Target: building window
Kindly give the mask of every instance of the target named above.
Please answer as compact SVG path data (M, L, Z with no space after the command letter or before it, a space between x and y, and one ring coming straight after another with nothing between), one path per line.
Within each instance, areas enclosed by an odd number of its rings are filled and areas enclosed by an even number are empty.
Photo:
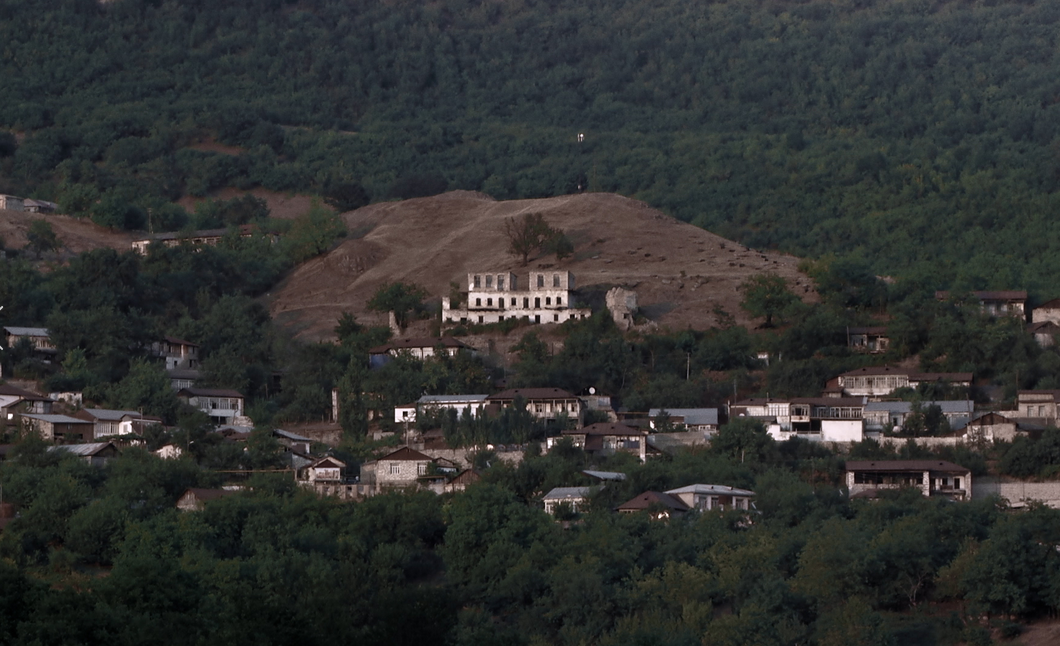
M562 305L562 297L557 297L556 300L556 304L557 306Z
M474 288L479 288L480 286L480 276L476 275L473 278L473 284Z
M558 322L559 320L559 316L558 314L554 314L554 322Z
M560 277L558 274L554 274L553 277L553 287L560 287Z
M493 300L492 298L488 298L487 301L487 305L488 307L492 307L493 305Z
M540 315L535 315L535 323L540 323Z
M389 475L398 475L400 472L400 466L397 462L393 462L389 464Z
M425 476L427 473L427 463L417 463L417 476Z
M525 308L529 308L529 299L528 297L524 297L523 302L523 307Z
M481 298L476 298L476 306L479 307L481 306Z
M534 302L534 307L536 308L540 308L541 306L541 301L540 297L535 297Z
M539 274L537 277L537 287L539 288L543 288L544 286L544 276Z
M499 321L502 322L505 320L504 314L499 316Z
M497 286L498 290L504 290L504 286L505 282L503 276L498 276L497 281Z
M481 324L484 322L484 318L481 314L479 317L478 315L478 323Z
M485 284L487 288L493 287L492 286L492 279L493 277L489 275L485 277Z
M551 305L551 297L546 297L546 305Z
M510 305L513 307L515 307L517 303L517 299L513 297L512 299L511 297Z

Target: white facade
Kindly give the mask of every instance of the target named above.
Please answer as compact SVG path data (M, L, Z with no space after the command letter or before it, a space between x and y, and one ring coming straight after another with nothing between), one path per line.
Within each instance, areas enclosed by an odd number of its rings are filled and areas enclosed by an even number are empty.
M10 195L6 195L0 194L0 210L24 211L24 200L23 198Z
M455 323L490 324L512 319L526 319L533 323L562 323L568 320L586 318L592 314L590 308L572 308L570 292L575 288L573 273L565 271L530 271L525 287L520 285L520 279L513 273L469 273L467 299L464 307L452 308L450 297L442 297L442 323Z
M445 409L455 409L458 418L463 416L465 409L473 417L477 417L487 402L487 395L440 395L436 396L424 395L416 403L395 407L394 412L394 422L400 424L407 423L412 424L416 423L418 411L437 411Z

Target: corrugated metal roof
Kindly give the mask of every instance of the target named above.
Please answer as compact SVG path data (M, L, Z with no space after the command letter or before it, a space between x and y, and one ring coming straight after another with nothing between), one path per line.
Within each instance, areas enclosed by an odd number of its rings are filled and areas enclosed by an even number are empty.
M49 447L49 451L56 451L67 452L82 457L88 457L93 455L108 447L114 445L110 442L105 442L101 443L73 444L64 445L60 445Z
M601 480L624 481L627 477L626 473L602 471L589 470L583 470L582 473Z
M15 336L48 337L50 336L49 330L46 328L26 327L6 326L3 329L9 334Z
M486 401L489 396L485 394L472 394L468 395L422 395L417 402L422 404L439 403L462 403L466 402L473 403Z
M694 484L679 488L666 491L667 494L674 495L688 493L704 495L726 495L749 496L756 496L755 492L723 485L707 484Z
M553 489L545 495L543 500L560 500L581 499L591 495L592 487L558 487Z
M50 423L79 424L91 425L93 422L59 414L21 414L22 417L33 419Z
M138 411L131 411L119 410L103 409L85 408L84 411L96 419L108 421L119 421L127 415L135 417L138 417L142 414Z
M943 413L954 414L971 414L974 409L974 403L970 400L949 400L947 401L927 401L921 402L922 409L925 409L933 405L939 406ZM883 411L907 414L912 411L913 403L901 401L893 401L889 402L870 402L865 404L865 413Z

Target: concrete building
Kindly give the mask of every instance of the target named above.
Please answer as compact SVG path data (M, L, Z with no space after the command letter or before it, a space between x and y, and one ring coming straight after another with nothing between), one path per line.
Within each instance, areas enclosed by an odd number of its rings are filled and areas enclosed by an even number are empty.
M24 205L24 199L20 197L9 195L0 194L0 210L4 210L17 211L21 212L25 210Z
M574 274L567 271L531 271L525 286L521 285L518 277L511 272L495 273L469 273L467 299L463 306L457 307L452 304L450 297L442 297L442 322L454 324L490 324L512 319L526 319L532 323L562 323L568 320L586 318L592 314L590 308L577 308L573 306L571 293L575 288Z
M919 489L924 496L944 496L956 500L970 500L972 496L972 480L970 470L951 462L938 460L879 460L877 461L847 461L846 466L846 484L851 497L866 498L876 497L880 491L912 487Z

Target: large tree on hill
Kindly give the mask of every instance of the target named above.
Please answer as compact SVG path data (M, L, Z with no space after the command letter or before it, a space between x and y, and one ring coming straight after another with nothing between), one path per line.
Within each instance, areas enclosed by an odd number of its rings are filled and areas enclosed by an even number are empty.
M562 236L562 232L549 226L540 213L526 213L521 216L508 218L505 223L505 233L508 240L510 254L521 257L523 266L528 264L530 254L543 248L551 241Z
M745 296L739 305L752 316L765 318L764 327L772 327L774 323L774 318L779 317L794 304L798 302L798 298L788 290L786 280L777 274L758 274L750 278L741 285L740 289Z

